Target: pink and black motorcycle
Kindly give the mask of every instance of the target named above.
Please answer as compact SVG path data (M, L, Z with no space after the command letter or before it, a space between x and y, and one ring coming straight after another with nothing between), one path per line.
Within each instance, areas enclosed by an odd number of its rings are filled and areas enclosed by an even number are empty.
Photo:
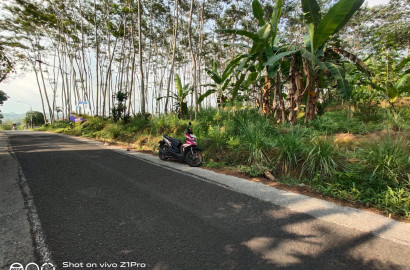
M203 162L203 158L202 151L197 145L197 141L196 137L193 133L190 122L186 133L185 134L186 141L183 145L180 140L170 137L166 135L163 135L162 139L159 143L158 150L159 148L159 158L162 160L166 160L169 158L173 158L179 160L184 161L192 167L196 167L200 166Z

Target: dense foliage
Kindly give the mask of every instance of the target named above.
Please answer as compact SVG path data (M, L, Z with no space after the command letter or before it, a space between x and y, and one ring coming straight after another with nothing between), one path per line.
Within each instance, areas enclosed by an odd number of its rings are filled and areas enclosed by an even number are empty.
M9 98L4 91L0 90L0 106L2 106L4 102L8 100ZM1 109L0 111L0 124L2 124L3 115L1 113Z
M172 83L175 73L180 75L181 85L190 85L191 91L182 105L187 107L189 117L193 118L201 107L216 107L239 101L244 105L257 109L281 122L297 123L298 119L313 120L329 102L335 99L349 101L353 92L367 85L374 92L381 93L388 103L399 97L408 95L409 9L406 0L391 1L388 6L365 7L362 0L281 0L273 1L261 0L227 1L177 0L123 1L13 0L1 5L5 12L0 23L0 30L6 34L0 38L0 44L13 60L34 70L38 80L37 86L43 101L43 112L53 123L59 107L63 118L67 119L72 111L106 117L116 117L116 95L120 92L127 96L124 113L128 115L148 112L153 114L168 113L178 106L178 99L172 98L180 92Z
M23 121L27 126L31 127L44 125L45 124L44 117L43 113L36 111L31 111L26 113L26 116Z

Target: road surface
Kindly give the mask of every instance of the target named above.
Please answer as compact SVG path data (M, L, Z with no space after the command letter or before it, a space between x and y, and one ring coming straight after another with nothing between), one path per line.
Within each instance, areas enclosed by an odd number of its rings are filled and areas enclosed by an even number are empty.
M32 132L8 132L12 149L22 168L22 174L29 187L45 241L45 246L58 269L282 269L410 269L410 246L384 239L373 234L354 230L276 205L165 167L107 149L98 144L80 141L64 136ZM41 254L35 254L40 261Z

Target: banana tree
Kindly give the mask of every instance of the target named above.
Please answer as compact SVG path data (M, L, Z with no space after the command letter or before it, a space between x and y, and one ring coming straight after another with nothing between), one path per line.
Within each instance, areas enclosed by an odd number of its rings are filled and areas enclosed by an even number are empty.
M226 92L233 89L230 84L233 71L237 66L241 58L236 56L227 66L221 75L218 70L218 64L212 59L212 69L206 69L207 73L213 81L215 83L206 85L212 87L212 88L205 93L216 93L217 97L217 101L218 107L222 107L227 98L226 96Z
M188 104L186 100L187 96L193 91L191 85L187 84L183 86L181 82L180 76L176 73L174 77L176 93L170 96L164 96L156 98L157 102L158 101L164 98L172 98L176 100L175 106L175 110L178 114L180 119L185 115L188 114ZM210 90L209 90L199 96L198 99L198 104L200 105L205 99L207 97L216 91Z
M378 72L377 76L369 77L369 80L365 82L373 87L372 88L384 94L386 100L390 105L394 113L395 112L394 103L399 96L404 95L410 95L410 67L409 69L410 56L403 59L395 65L390 65L389 62L393 62L394 60L386 56L386 63L380 64L374 59L370 57L369 61L371 61L372 68L376 69L375 72Z
M249 39L252 41L252 45L247 53L240 55L235 58L241 60L234 63L235 69L237 73L235 85L232 91L232 99L235 99L243 82L248 85L257 80L260 74L264 73L265 78L265 82L262 94L261 110L267 114L270 114L270 103L272 92L274 78L279 68L279 65L272 66L262 65L274 54L277 49L278 39L277 40L278 27L282 11L284 0L278 0L275 2L274 11L269 21L265 21L265 16L263 8L258 0L253 0L252 5L253 16L257 19L259 27L256 32L252 32L241 29L223 29L217 30L217 32L238 35Z
M332 50L326 46L329 38L342 29L364 2L364 0L341 0L331 7L327 13L322 15L320 8L316 0L301 0L304 19L308 32L305 37L304 46L293 45L284 47L277 50L276 54L270 57L264 65L274 67L278 66L279 61L283 61L284 57L290 58L290 84L288 96L288 100L290 105L288 120L295 124L300 101L306 96L306 104L305 121L311 120L315 117L317 110L317 99L319 89L327 79L329 85L329 79L337 81L337 88L345 98L349 98L352 88L345 78L344 70L338 63L340 59L334 56L335 52L341 55L348 53L343 50Z
M187 103L185 100L188 95L192 90L192 89L189 84L182 86L181 80L178 74L175 74L175 87L177 91L172 97L176 100L175 109L178 113L179 114L179 118L182 119L183 115L188 113L188 108Z
M128 98L128 96L126 92L124 91L118 91L115 95L115 97L117 101L117 106L114 106L111 111L112 113L113 120L116 122L122 118L123 118L124 121L127 118L126 113L126 108L125 103Z
M317 100L320 78L325 73L329 73L337 82L337 88L343 97L347 98L351 95L352 88L348 83L345 77L343 68L333 61L326 61L325 55L326 45L331 36L332 36L341 30L361 6L365 0L341 0L331 7L327 13L322 15L320 8L316 0L301 0L305 23L308 29L308 34L305 38L305 48L300 49L302 55L305 59L303 62L306 79L307 100L306 109L306 117L304 121L311 120L315 117L317 109Z

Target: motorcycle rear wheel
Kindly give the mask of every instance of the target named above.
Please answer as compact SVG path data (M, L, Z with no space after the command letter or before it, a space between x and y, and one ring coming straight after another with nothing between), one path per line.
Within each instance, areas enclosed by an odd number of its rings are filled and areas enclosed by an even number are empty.
M168 159L165 154L166 150L167 150L166 146L162 145L163 146L159 146L159 157L160 159L165 161L166 160Z
M185 162L192 167L199 167L203 162L203 156L201 151L199 150L195 149L193 150L188 152L185 157Z

